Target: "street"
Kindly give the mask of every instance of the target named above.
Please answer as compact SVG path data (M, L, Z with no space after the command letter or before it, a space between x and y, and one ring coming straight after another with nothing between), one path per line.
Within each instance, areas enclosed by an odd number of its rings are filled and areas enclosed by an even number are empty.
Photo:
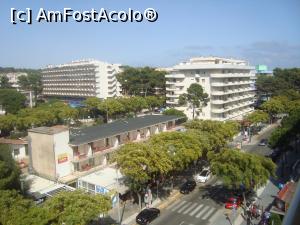
M208 191L198 187L191 193L186 195L179 199L162 211L160 217L153 221L151 224L156 225L162 225L160 224L169 225L186 225L211 224L224 210L224 203L218 203L210 198L208 198ZM217 196L222 189L218 189L213 193L209 193L209 197L213 194Z
M179 199L162 211L160 217L154 220L151 224L156 225L164 224L165 225L197 225L220 224L225 223L230 225L230 221L226 221L224 214L228 212L224 207L224 198L226 194L225 188L219 185L215 185L213 181L207 188L197 188L191 193ZM243 144L242 149L248 152L263 155L268 155L272 150L267 146L259 146L258 144L261 139L268 139L275 128L271 128L266 130L259 135L253 137L251 143ZM263 196L266 197L266 195L269 197L268 191L266 190ZM223 221L218 221L221 217ZM269 200L263 205L269 203ZM272 185L270 184L268 187Z

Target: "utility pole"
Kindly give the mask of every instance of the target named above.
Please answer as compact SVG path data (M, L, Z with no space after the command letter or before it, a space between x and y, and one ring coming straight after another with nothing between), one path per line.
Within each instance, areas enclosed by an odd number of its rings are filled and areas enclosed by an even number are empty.
M121 224L121 220L120 205L119 190L119 181L118 172L118 168L116 168L116 172L117 184L117 203L118 219L118 224Z

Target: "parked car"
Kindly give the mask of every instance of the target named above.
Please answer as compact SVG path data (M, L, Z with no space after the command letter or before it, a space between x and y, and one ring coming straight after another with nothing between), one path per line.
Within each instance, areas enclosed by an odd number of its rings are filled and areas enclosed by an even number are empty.
M144 225L148 224L160 215L160 210L156 208L147 208L143 210L136 216L136 223L140 225Z
M266 139L261 139L258 145L261 146L266 146L268 144L268 140Z
M240 207L242 203L243 202L242 197L238 196L236 196L232 197L228 198L228 199L225 204L225 208L229 209L236 208Z
M180 193L185 194L187 194L191 192L195 189L196 185L196 184L195 180L191 180L187 181L184 183L180 189Z
M205 183L210 177L211 172L207 169L205 169L199 174L195 175L195 177L194 177L197 182Z

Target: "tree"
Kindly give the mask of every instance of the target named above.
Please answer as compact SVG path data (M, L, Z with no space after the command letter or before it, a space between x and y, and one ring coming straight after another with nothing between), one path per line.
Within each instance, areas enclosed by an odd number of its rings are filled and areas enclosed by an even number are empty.
M190 85L190 86L187 90L187 94L183 94L179 96L179 104L182 105L189 104L192 106L193 114L193 120L195 116L195 109L197 108L201 108L204 106L206 106L208 101L209 101L208 94L204 92L202 86L196 83L194 83Z
M19 182L20 171L12 157L11 151L7 145L0 144L0 190L14 189L19 190L20 188L20 180Z
M107 213L111 208L111 199L107 196L101 195L99 194L91 195L79 190L71 192L61 192L55 195L44 203L43 207L53 219L51 224L56 225L67 224L86 225L94 219L98 217L102 213Z
M165 76L166 72L162 71L157 71L156 69L147 67L142 68L138 68L126 67L122 72L117 75L117 80L121 83L124 96L125 95L137 95L142 96L155 95L159 95L163 96L165 92Z
M0 85L1 89L7 89L11 88L11 84L9 83L9 79L6 75L2 75L0 79Z
M41 225L45 225L52 224L51 218L48 212L44 208L35 206L32 200L26 199L22 196L15 190L0 190L0 212L1 210L0 219L0 224L7 225L34 225L38 224Z
M238 123L234 121L228 121L224 122L208 120L201 120L195 119L197 120L192 120L185 123L185 127L189 129L193 129L197 130L201 132L206 132L213 135L218 136L219 140L220 138L224 144L228 141L231 141L234 136L239 133L240 127Z
M106 100L102 100L98 106L98 109L106 115L106 119L108 123L110 117L115 117L120 114L124 112L125 110L125 109L122 103L117 99L104 99Z
M173 108L169 108L171 109L165 109L167 110L163 111L163 115L172 115L180 117L182 117L184 118L179 121L181 122L185 122L187 119L187 117L184 112L181 111Z
M160 107L163 106L165 99L161 97L162 98L159 98L155 96L146 96L145 99L146 103L150 112L151 111L153 112L156 107Z
M230 188L234 188L238 189L242 185L248 190L254 187L259 187L265 184L270 177L271 176L275 176L275 171L276 165L269 159L258 155L242 152L238 150L234 149L225 149L219 153L209 155L210 163L212 172L222 179L225 185Z
M273 120L273 118L277 115L281 113L284 113L286 108L285 107L285 101L284 101L280 98L271 98L269 101L265 102L261 105L261 109L263 110L269 114L271 119Z
M172 166L173 170L179 171L183 169L187 168L188 165L201 157L203 145L197 137L194 132L166 132L154 136L150 138L150 145L156 147L162 151L166 152L169 156L172 162Z
M99 98L95 97L91 97L87 98L84 102L85 106L92 116L93 118L97 118L96 117L99 113L99 111L98 106L99 106L101 102Z
M162 151L158 148L144 143L130 143L121 147L114 156L113 161L117 162L117 164L123 174L127 177L130 189L138 194L139 200L139 205L141 208L141 192L149 180L168 173L172 168L171 162L166 152Z
M0 191L0 224L7 225L50 225L72 224L81 225L86 225L94 219L98 217L100 213L107 213L111 208L111 201L110 197L98 194L92 195L81 191L67 192L60 192L44 202L41 206L36 206L32 200L24 198L15 191L5 190L7 191Z
M19 76L18 79L18 83L20 86L22 90L33 91L35 99L35 103L37 101L37 97L42 91L42 77L40 73L40 71L35 71L33 72L29 72L27 76L23 75Z
M138 96L131 96L133 97L125 98L120 98L119 100L122 104L123 105L126 112L129 113L131 112L134 113L135 116L144 109L147 109L148 107L147 103L145 99L145 98Z
M20 109L25 107L25 102L26 98L25 96L14 89L4 89L0 90L0 104L4 109L6 113L16 114Z
M252 124L255 124L256 125L260 123L265 123L269 122L269 118L270 120L268 113L265 112L261 110L257 110L250 113L250 114L246 116L246 121L248 121Z
M16 120L17 120L16 116L11 114L9 114L4 116L5 115L0 116L0 126L1 136L9 136L10 133L14 128L16 124Z

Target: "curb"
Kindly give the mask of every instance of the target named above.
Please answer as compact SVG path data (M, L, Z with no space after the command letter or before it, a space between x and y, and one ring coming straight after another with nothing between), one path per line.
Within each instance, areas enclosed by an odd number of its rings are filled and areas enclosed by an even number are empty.
M163 203L156 207L159 208L161 210L165 209L167 206L174 202L178 199L179 199L181 195L179 191L178 190L174 191L175 193L166 200L168 201L161 202Z

